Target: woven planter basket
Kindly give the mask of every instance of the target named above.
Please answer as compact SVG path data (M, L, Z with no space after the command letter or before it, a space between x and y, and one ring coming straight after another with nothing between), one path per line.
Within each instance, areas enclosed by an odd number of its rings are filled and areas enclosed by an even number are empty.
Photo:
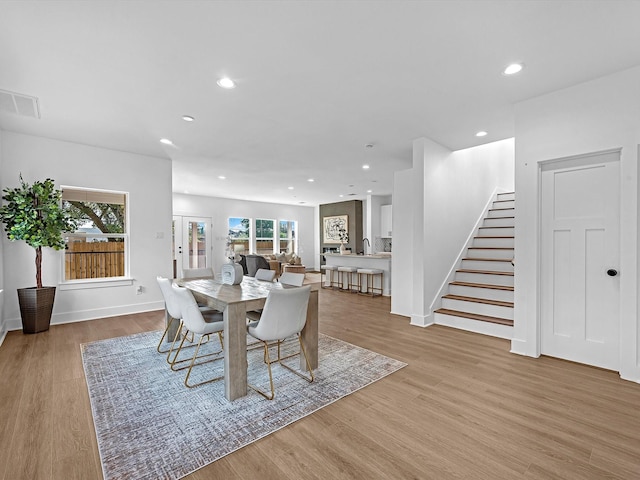
M45 287L41 288L33 287L28 288L18 289L19 302L23 328L23 333L28 334L41 332L49 329L55 295L56 287Z

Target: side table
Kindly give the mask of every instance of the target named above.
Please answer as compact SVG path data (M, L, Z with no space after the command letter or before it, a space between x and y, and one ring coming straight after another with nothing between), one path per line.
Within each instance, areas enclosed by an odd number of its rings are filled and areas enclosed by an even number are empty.
M299 273L303 273L302 274L306 273L306 267L303 265L295 265L285 264L282 266L283 272Z

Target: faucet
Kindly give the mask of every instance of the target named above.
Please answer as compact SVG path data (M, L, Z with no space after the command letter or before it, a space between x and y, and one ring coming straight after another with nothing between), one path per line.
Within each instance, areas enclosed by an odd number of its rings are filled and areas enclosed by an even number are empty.
M366 250L365 243L370 247L371 246L369 241L367 237L363 238L363 253L366 254Z

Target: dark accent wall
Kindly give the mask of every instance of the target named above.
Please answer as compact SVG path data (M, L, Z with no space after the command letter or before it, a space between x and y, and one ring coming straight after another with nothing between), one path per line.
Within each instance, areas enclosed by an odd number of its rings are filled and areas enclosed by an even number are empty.
M348 215L348 228L349 242L345 244L346 248L350 248L354 254L362 251L363 229L363 206L361 200L353 200L336 203L319 205L320 227L320 253L324 252L324 247L337 248L340 244L323 244L323 218L329 216L344 215ZM324 257L321 257L321 264L324 264Z

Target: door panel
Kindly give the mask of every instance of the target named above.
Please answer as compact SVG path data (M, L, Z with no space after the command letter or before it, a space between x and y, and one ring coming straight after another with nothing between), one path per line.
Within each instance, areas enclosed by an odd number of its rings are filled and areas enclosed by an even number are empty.
M586 156L583 163L574 159L566 164L560 162L541 172L541 353L570 360L616 370L619 363L619 278L606 275L609 268L619 269L619 151L613 158L611 152L600 157Z
M183 268L202 268L211 267L211 218L181 216L173 216L173 239L174 277L180 277Z

